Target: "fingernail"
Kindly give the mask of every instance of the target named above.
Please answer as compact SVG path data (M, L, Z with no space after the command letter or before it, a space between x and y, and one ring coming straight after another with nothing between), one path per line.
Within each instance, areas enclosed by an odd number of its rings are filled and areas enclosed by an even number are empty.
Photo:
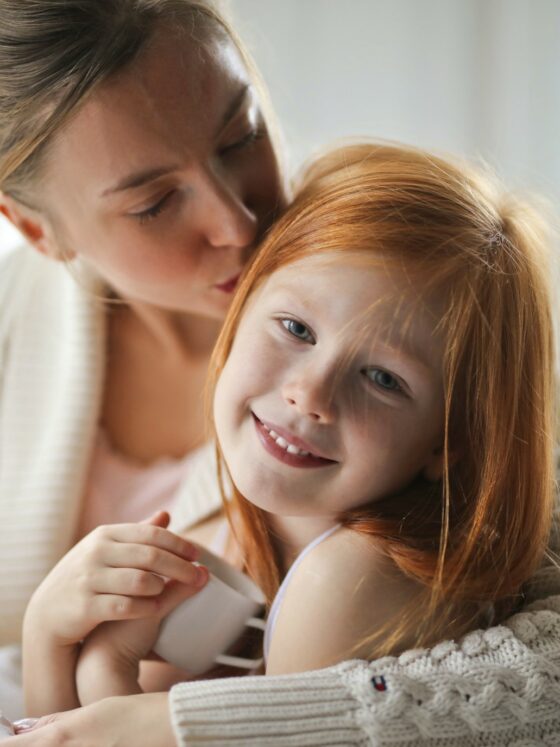
M197 572L195 580L195 586L199 587L203 586L206 582L208 578L209 573L208 569L204 566L199 565L195 568L197 568Z
M29 730L35 726L39 719L35 718L26 718L13 722L13 726L18 733L22 731Z

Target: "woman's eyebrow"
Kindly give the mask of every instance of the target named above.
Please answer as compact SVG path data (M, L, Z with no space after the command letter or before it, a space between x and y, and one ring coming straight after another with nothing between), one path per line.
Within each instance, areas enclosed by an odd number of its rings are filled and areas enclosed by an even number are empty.
M236 115L245 101L248 95L251 90L251 86L248 84L243 84L233 97L226 109L215 134L217 138L223 130Z
M114 185L106 189L101 193L101 197L109 196L115 193L137 188L157 179L175 170L177 166L171 165L145 169L141 171L126 175ZM221 132L237 114L249 94L250 88L249 84L243 84L239 90L234 95L222 117L217 132L217 137Z
M175 170L175 166L170 165L154 168L150 168L127 175L120 180L114 185L101 192L101 197L105 197L118 192L136 188L167 174Z

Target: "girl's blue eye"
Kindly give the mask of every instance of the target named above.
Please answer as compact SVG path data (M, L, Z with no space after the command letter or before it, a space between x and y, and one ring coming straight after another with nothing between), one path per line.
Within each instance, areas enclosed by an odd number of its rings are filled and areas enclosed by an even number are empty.
M314 337L306 325L296 320L287 318L281 320L282 325L289 333L289 334L302 341L307 342L315 343Z
M367 368L365 373L369 380L377 386L387 391L401 391L402 388L396 378L391 374L383 369L375 368Z

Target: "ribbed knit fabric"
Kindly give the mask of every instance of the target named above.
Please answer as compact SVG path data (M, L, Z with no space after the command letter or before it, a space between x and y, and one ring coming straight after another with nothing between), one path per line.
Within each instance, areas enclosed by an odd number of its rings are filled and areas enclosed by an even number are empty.
M236 678L178 684L170 691L170 709L177 742L180 746L233 747L248 745L267 747L323 747L327 745L371 745L377 747L560 747L560 572L547 562L528 587L527 598L536 600L501 626L473 632L457 642L446 641L430 649L411 651L369 663L361 661L347 662L327 669L296 675ZM558 534L555 530L551 542L552 555L558 557ZM560 525L557 513L555 527Z
M0 258L0 644L19 642L23 614L30 595L54 564L73 544L79 510L98 423L105 366L105 312L101 284L86 276L82 268L48 260L26 246ZM173 518L174 529L180 529L196 523L220 506L213 450L210 445L189 473L179 495L180 509Z
M78 286L64 267L28 250L12 254L0 267L1 284L0 307L11 322L1 342L0 451L0 597L2 606L0 614L0 644L19 641L23 611L32 591L56 561L71 544L91 442L99 408L102 380L103 327L100 310Z
M170 701L177 742L183 746L201 744L212 746L259 745L274 747L313 745L390 745L394 747L468 747L477 745L531 747L560 744L560 596L550 599L547 610L518 614L508 625L468 635L458 644L448 641L430 650L415 651L369 664L358 661L296 676L240 678L181 684L171 690Z

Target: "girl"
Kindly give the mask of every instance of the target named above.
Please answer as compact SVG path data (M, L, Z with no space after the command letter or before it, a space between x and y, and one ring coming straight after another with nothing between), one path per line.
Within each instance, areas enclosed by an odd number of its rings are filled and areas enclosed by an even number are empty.
M196 524L220 507L210 449L197 449L204 439L199 403L211 349L238 271L285 198L258 83L241 43L221 14L203 0L0 0L0 209L20 228L30 245L0 259L0 562L0 643L18 644L24 608L38 583L78 539L98 524L135 521L156 506L173 506L176 528ZM271 679L249 698L244 681L223 681L224 701L200 685L196 697L183 685L168 693L109 701L49 720L49 727L21 739L19 744L115 744L155 747L195 738L195 724L220 742L224 725L243 722L247 710L257 744L288 729L297 743L304 733L322 744L331 692L345 692L342 718L356 740L379 723L366 702L358 706L338 669L310 678L290 679L289 693ZM536 652L548 644L553 651L560 637L548 627L529 643L522 661L534 668ZM310 692L321 723L309 736L309 722L284 718L285 703L310 710ZM476 666L492 681L491 661L476 661L454 671L460 681ZM17 673L17 648L0 662L0 675ZM369 684L369 667L357 663L349 671ZM8 709L2 680L0 704L13 719L21 705ZM111 548L119 547L109 529L97 534ZM510 665L506 648L493 654L507 670ZM132 526L134 540L147 539L145 527ZM544 597L555 588L553 579L535 592ZM119 305L94 302L99 295L120 301ZM92 542L92 553L103 566L97 543ZM157 167L178 167L157 177ZM419 682L430 666L408 679ZM136 174L155 179L129 183ZM530 712L534 703L528 695L523 702ZM188 578L189 565L176 571ZM103 591L96 583L83 591ZM86 581L107 577L91 573ZM543 723L541 703L535 717ZM238 738L246 744L246 728Z
M546 246L537 217L525 206L499 191L491 179L423 152L399 146L366 144L340 149L317 161L292 207L274 228L242 282L214 354L214 416L221 458L234 484L233 500L225 505L248 570L264 589L271 604L265 641L266 674L284 674L316 669L355 656L368 659L460 635L491 620L499 621L519 603L522 586L541 564L550 528L553 499L553 349ZM84 703L92 690L121 693L137 657L149 652L161 614L149 620L100 626L86 641L78 667L78 687ZM113 663L113 669L91 671L98 655Z
M214 355L216 432L223 460L235 487L233 502L226 505L250 572L273 601L269 620L267 673L311 670L356 655L368 659L460 635L492 618L498 622L519 603L522 586L542 562L550 527L553 498L553 349L547 249L538 216L500 190L489 178L422 152L397 146L369 144L339 149L317 161L293 206L268 237L237 294Z

